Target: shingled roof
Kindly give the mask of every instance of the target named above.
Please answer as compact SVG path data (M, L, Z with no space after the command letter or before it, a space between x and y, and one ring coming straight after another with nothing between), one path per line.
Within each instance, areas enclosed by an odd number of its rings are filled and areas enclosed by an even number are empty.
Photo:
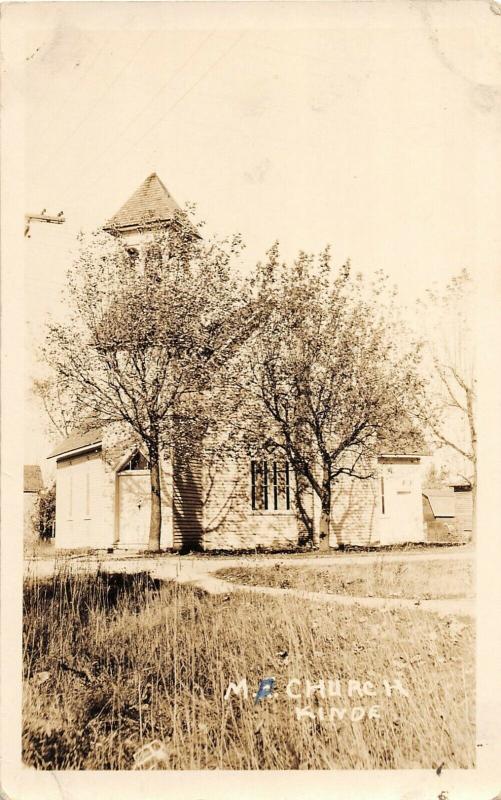
M146 179L112 218L105 224L104 229L109 232L119 231L172 220L176 212L181 210L178 205L156 173L152 173Z
M24 465L24 492L33 493L39 492L43 487L43 481L40 465Z
M434 516L436 518L451 518L455 516L454 501L454 494L452 489L445 489L423 488L422 493L428 500Z
M73 433L60 442L57 446L51 453L48 458L60 457L79 450L100 446L102 442L102 429L98 428L94 428L84 433L78 432Z

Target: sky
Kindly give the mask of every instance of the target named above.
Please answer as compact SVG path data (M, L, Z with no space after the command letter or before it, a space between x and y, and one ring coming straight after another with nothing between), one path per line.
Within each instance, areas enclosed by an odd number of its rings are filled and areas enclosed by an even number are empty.
M399 287L402 301L409 309L434 281L443 285L465 266L474 273L490 267L490 251L480 246L486 220L481 220L485 136L500 136L499 32L487 3L339 3L300 4L68 3L30 5L25 22L19 86L24 112L24 212L64 213L64 225L32 224L30 238L25 240L25 463L44 463L50 446L38 408L28 395L36 369L34 353L49 315L62 314L60 295L78 231L96 228L112 216L150 172L156 171L180 205L194 201L208 231L222 235L241 231L246 245L245 263L251 268L277 238L287 259L302 249L316 252L330 242L336 265L350 258L354 268L367 274L382 268Z

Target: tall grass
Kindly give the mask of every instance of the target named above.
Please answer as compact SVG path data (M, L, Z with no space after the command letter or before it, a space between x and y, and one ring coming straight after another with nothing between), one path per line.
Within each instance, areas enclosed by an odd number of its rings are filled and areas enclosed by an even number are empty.
M416 599L447 599L472 597L474 593L474 580L473 565L470 560L452 560L387 562L383 556L379 560L353 564L340 562L323 568L321 562L315 566L296 566L289 562L278 563L273 566L246 566L228 567L218 570L217 575L239 583L286 588L295 588L307 591L323 591L335 594L348 594L354 596L397 597Z
M24 631L24 715L23 752L25 763L44 769L134 769L134 755L141 746L157 739L163 743L166 757L156 766L171 769L300 769L433 767L443 763L449 768L474 766L473 631L467 622L445 621L418 612L386 613L355 608L336 610L287 598L282 600L244 594L211 597L186 585L159 584L144 574L79 576L61 572L48 581L28 580L25 586ZM382 680L399 678L410 694L359 698L315 698L295 701L284 690L293 677L301 682L333 679L370 681L380 689ZM367 706L379 703L381 719L320 721L317 708ZM272 697L255 704L252 694L261 678L274 676L278 687ZM240 695L224 700L228 684L246 677L251 691L247 700ZM312 706L316 719L296 719L295 707Z

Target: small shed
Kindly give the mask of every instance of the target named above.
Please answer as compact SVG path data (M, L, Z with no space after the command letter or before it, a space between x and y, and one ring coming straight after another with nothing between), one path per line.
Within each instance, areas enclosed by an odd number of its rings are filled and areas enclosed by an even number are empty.
M473 523L473 499L472 486L471 482L466 479L461 477L451 479L449 486L453 493L454 511L458 530L464 537L468 538L471 536Z
M457 529L455 517L454 500L454 492L449 486L444 488L423 488L422 492L423 506L423 515L425 527L427 531L427 539L431 542L453 541L457 540Z
M438 489L432 488L423 488L423 496L428 503L424 503L425 520L432 519L451 519L455 517L454 502L454 494L451 488Z
M428 542L461 542L468 538L458 520L456 514L455 492L450 485L439 489L433 488L423 488L423 516Z
M24 541L25 548L32 546L36 538L32 517L33 517L34 508L40 492L43 488L43 481L41 469L39 465L24 465L24 485L23 487Z

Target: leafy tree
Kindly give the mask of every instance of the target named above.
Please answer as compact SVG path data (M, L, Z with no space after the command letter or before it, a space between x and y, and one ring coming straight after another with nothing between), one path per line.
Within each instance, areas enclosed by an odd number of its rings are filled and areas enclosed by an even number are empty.
M59 395L66 400L74 419L91 426L106 426L115 432L115 438L127 437L143 444L147 451L151 478L151 511L149 550L159 550L161 529L160 460L163 451L183 457L212 424L215 428L222 416L217 404L222 394L216 390L217 379L245 335L250 322L246 296L238 282L230 276L230 264L243 248L239 236L223 241L202 241L184 215L179 213L169 229L149 235L144 258L135 250L126 248L120 236L112 237L100 231L83 242L79 257L68 273L68 316L63 323L49 325L44 351L45 361L51 366Z
M317 257L301 252L292 264L281 263L278 243L270 249L266 262L258 266L252 282L255 300L261 315L261 325L242 349L234 376L241 413L232 417L238 421L240 439L251 453L280 453L291 463L299 482L299 496L306 486L311 487L321 502L320 531L310 527L315 545L327 545L330 528L332 489L343 474L361 481L374 477L378 454L385 445L398 452L403 447L421 446L422 442L410 420L417 398L423 394L424 382L418 371L420 348L418 343L407 340L407 332L396 311L395 292L389 289L385 278L381 273L369 286L346 265L334 271L328 248Z
M56 488L54 483L52 486L41 490L37 498L34 508L32 518L34 529L40 538L43 540L50 538L52 534L52 529L55 522L56 498Z
M429 289L425 300L421 302L422 317L427 323L428 331L425 363L432 377L425 402L420 410L420 416L436 446L444 449L452 455L455 469L472 487L473 507L473 539L476 532L477 457L476 408L476 385L474 363L474 341L472 321L472 310L474 306L474 286L472 278L466 269L451 280L444 290Z
M60 388L53 376L49 374L49 377L37 378L33 379L32 386L33 395L39 400L44 410L49 423L48 428L48 434L51 439L57 438L62 438L68 436L75 425L75 411L72 407L71 401L67 398L62 397Z
M441 465L439 469L435 464L431 464L426 472L425 481L426 486L430 488L444 488L448 486L449 474L449 470L445 465Z

